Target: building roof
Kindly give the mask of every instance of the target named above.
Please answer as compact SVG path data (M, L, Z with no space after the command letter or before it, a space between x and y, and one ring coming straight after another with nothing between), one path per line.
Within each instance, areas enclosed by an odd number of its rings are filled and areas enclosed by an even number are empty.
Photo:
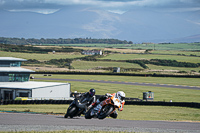
M68 83L49 82L41 82L29 81L27 82L0 82L0 89L37 89L47 87L59 86L64 85L70 84Z
M21 72L25 73L26 72L30 73L35 72L35 71L23 68L19 67L0 67L0 72Z
M25 59L18 58L10 57L0 57L0 61L28 61Z

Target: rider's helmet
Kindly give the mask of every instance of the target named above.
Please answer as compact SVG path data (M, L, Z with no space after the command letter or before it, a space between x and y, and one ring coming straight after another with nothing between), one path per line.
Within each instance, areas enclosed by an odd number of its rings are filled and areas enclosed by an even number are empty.
M90 89L89 94L91 97L95 95L95 89L91 88L93 89Z
M125 93L123 91L119 91L116 93L116 97L120 100L123 101L125 98Z

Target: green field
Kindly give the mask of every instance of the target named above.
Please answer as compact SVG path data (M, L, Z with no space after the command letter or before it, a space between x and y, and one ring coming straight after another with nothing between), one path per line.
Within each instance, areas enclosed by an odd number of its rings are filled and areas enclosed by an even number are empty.
M99 67L99 68L104 67L116 67L131 68L136 68L143 69L142 67L137 64L132 63L120 62L112 62L96 61L73 61L73 63L71 65L76 69L84 69L82 70L89 69L93 69Z
M156 73L156 70L166 70L167 72L165 73L168 73L172 70L182 71L191 72L192 70L198 72L200 71L200 67L194 68L179 67L175 67L165 66L160 66L149 64L146 65L150 68L148 69L155 70Z
M137 64L122 62L100 61L92 61L74 60L71 64L72 68L75 68L71 70L80 71L86 71L84 70L91 71L102 71L101 68L105 68L120 67L123 73L137 73L150 74L154 73L169 74L181 74L174 71L172 70L181 71L186 71L185 75L192 74L199 74L200 68L200 67L196 68L175 67L161 66L146 64L149 68L150 69L140 70L139 72L134 69L143 69L142 67ZM175 60L179 62L200 63L200 57L192 56L183 56L182 54L189 55L199 55L199 52L186 51L162 50L158 50L154 51L150 51L156 54L113 54L113 53L98 59L122 60L137 60L148 59L146 60L152 59L173 60ZM64 61L62 65L63 66L56 64L58 65L52 64L50 65L44 62L53 59L67 59L65 58L72 59L86 56L88 55L83 55L80 53L74 52L76 53L60 53L52 54L51 52L48 54L25 53L12 52L8 52L0 51L0 56L3 57L14 57L28 59L35 59L40 61L43 63L37 64L24 64L28 67L33 67L31 68L35 70L38 71L48 71L50 67L51 68L56 68L51 70L59 71L59 67L65 67L63 64L67 64ZM116 50L121 50L121 53L127 53L122 49L118 49ZM36 70L36 67L44 67L39 69ZM123 68L129 68L129 70L123 70ZM63 48L60 46L56 46L54 47ZM192 44L188 44L186 45L193 46ZM181 46L177 43L177 47ZM61 71L67 71L67 69L63 70ZM111 70L109 71L107 70L106 72L111 72ZM45 47L43 46L39 46L43 48ZM163 73L162 70L166 70ZM153 44L149 44L146 46L151 45ZM169 54L167 55L162 55L164 54ZM176 55L180 54L182 55ZM119 44L122 45L124 44ZM140 44L143 45L145 44ZM162 44L157 44L160 45ZM173 55L168 55L171 54Z
M146 59L162 59L171 60L175 60L179 62L185 62L196 63L200 63L200 57L185 56L171 55L160 55L144 54L111 54L103 58L100 59L104 59L119 60L132 60L141 59L139 60Z
M8 52L0 51L0 57L13 57L27 59L35 59L41 61L45 61L53 59L59 59L72 58L83 57L86 55L77 54L79 55L75 54L66 53L58 54L44 54L28 53L24 53L12 52Z
M67 46L84 47L94 47L103 48L107 47L116 48L133 49L145 49L162 50L174 50L185 51L196 50L200 50L200 43L176 43L174 44L55 44L57 45L53 44L44 44L42 45L53 46Z
M192 44L184 43L177 43L173 44L136 44L134 45L133 43L133 49L135 45L135 48L147 49L160 50L174 50L185 51L196 50L200 50L200 44L198 43L190 43Z
M195 51L182 51L168 50L152 50L154 51L150 51L150 53L155 54L167 54L180 55L187 55L188 56L192 55L195 56L193 55L200 56L200 52L198 51L199 52Z
M200 44L198 43L177 43L173 44L147 44L146 47L150 47L147 49L162 50L178 50L182 51L186 50L184 51L195 50L200 50ZM145 43L143 46L145 47Z
M85 70L97 70L102 68L106 68L110 67L111 68L113 67L128 68L140 69L140 72L137 73L141 73L143 69L142 67L137 64L133 63L121 62L115 62L97 61L73 61L71 65L72 67L73 65L74 69ZM146 71L142 73L154 73L158 72L163 73L176 73L179 71L184 71L188 73L189 73L193 71L199 72L200 71L200 67L195 68L183 67L179 67L161 66L156 65L148 64L147 65L149 69L146 69ZM123 71L121 70L121 72L125 72ZM127 71L130 72L132 71ZM176 70L177 72L175 72Z

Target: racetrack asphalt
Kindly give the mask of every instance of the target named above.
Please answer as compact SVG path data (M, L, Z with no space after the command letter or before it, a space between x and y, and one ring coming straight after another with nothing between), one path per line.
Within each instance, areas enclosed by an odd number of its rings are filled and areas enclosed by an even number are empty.
M198 122L183 122L163 121L144 121L124 120L108 118L102 120L94 119L86 119L83 117L78 117L71 119L67 119L60 115L51 115L37 114L15 113L0 113L0 131L46 131L67 130L72 130L99 131L116 131L137 132L155 132L176 133L199 133L200 131L200 123Z
M129 82L126 82L112 81L96 80L90 80L74 79L64 79L48 78L36 78L34 79L41 80L51 80L66 81L70 81L85 82L91 82L102 83L117 84L133 85L142 86L146 86L161 87L176 88L183 89L187 89L200 90L200 87L194 86L188 86L178 85L162 84L146 83Z

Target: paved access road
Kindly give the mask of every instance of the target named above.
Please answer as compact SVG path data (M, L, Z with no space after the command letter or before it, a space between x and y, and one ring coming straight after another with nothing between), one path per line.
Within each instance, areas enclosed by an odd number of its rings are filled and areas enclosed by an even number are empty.
M63 79L47 78L36 78L34 79L43 80L51 80L66 81L70 81L85 82L90 82L103 83L118 84L134 85L143 86L147 86L162 87L174 88L187 89L200 90L200 87L193 86L189 86L175 85L161 84L145 83L130 82L126 82L112 81L96 80L90 80L74 79Z
M154 132L181 133L186 132L199 133L200 131L200 123L198 122L180 122L160 121L143 121L123 120L107 118L103 120L94 119L88 120L83 117L78 117L71 119L66 119L62 117L64 116L50 115L36 114L14 113L0 113L0 131L45 131L66 130L80 130L95 131L99 130L106 131L117 131L138 132Z

